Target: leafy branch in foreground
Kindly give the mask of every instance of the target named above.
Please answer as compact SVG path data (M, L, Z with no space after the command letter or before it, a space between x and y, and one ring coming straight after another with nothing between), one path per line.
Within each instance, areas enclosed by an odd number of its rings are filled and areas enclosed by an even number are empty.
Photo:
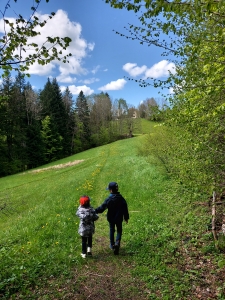
M4 33L0 38L0 67L6 76L12 70L24 72L29 70L29 67L36 62L41 65L45 65L54 60L58 60L66 63L68 58L71 54L67 54L63 55L63 50L66 50L72 40L68 37L52 37L48 36L43 44L37 44L34 39L41 34L40 29L44 27L50 19L54 17L55 13L53 11L48 17L48 19L42 20L39 19L36 14L38 7L42 0L35 0L36 5L31 7L31 15L27 21L22 15L14 13L17 15L14 21L12 18L7 18L6 13L11 6L10 5L11 0L8 0L3 11L0 9L0 13L4 22ZM49 0L45 1L49 3Z
M161 47L166 51L162 54L167 57L172 55L176 68L175 72L170 74L166 80L154 80L150 77L143 80L135 80L142 86L149 86L148 80L152 79L154 87L172 87L174 92L170 96L171 109L167 116L166 124L174 134L177 142L172 161L173 166L178 170L179 178L187 184L206 190L210 193L215 190L218 194L225 189L224 176L225 172L224 155L225 136L224 117L225 104L224 89L225 58L224 54L225 32L225 6L224 1L205 0L199 1L189 0L185 1L129 0L106 0L112 7L131 10L139 14L140 26L129 25L128 34L119 34L125 37L130 38L144 44Z
M115 31L118 35L138 42L142 45L155 46L164 50L162 56L167 57L175 63L176 68L166 80L156 80L150 76L144 80L140 79L129 79L138 82L141 87L145 87L149 86L171 88L183 86L185 82L178 72L182 72L187 60L192 56L196 60L196 51L198 51L202 40L203 34L207 21L214 22L214 28L216 28L220 36L220 40L216 41L215 39L211 41L212 43L217 42L223 43L222 26L224 18L223 5L222 1L205 0L201 1L196 1L188 0L183 2L175 0L167 1L163 1L147 0L143 1L139 0L105 0L105 2L118 9L126 9L135 12L140 25L129 24L124 27L126 32ZM205 42L210 44L209 40ZM153 83L149 82L151 79ZM218 24L218 19L220 20Z

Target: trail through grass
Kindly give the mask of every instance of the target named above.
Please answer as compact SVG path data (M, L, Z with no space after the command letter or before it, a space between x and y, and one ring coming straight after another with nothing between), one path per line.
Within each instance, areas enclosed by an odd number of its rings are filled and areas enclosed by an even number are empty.
M183 229L184 235L193 238L198 235L198 230L203 231L206 220L205 214L197 218L189 203L184 204L181 197L175 195L173 187L178 185L171 179L157 166L149 165L144 157L138 156L137 147L142 143L144 136L120 141L80 153L36 170L0 179L0 207L5 207L0 212L1 216L0 225L0 296L4 299L132 299L194 299L192 285L195 280L190 277L182 267L182 254L179 249L182 237L180 235ZM80 257L81 249L81 241L77 232L79 220L75 215L79 202L79 197L84 194L88 194L91 198L91 203L95 208L109 195L105 189L109 181L118 181L120 191L128 203L130 215L129 224L124 226L120 255L115 257L109 248L108 227L105 214L100 215L100 219L96 223L96 231L93 244L93 258L84 260ZM67 167L55 168L50 168L50 166L68 163ZM80 162L76 164L68 164L74 161Z

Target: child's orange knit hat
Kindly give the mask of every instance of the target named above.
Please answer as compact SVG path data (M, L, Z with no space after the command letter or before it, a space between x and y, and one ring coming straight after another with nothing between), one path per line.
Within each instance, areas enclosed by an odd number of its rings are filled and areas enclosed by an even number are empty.
M81 196L80 199L80 204L81 206L85 206L89 204L90 202L90 198L88 196L84 195L85 196Z

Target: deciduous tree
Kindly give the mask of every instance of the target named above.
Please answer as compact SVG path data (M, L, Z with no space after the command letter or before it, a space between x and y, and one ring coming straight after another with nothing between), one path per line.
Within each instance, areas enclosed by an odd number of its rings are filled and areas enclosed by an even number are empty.
M209 191L213 189L220 190L225 188L223 177L225 172L225 166L223 162L224 153L223 149L225 132L224 121L225 100L224 95L224 38L225 5L223 1L204 0L200 1L162 1L148 0L144 1L138 0L128 1L106 0L112 7L130 10L137 13L141 26L135 26L131 23L127 28L127 34L116 32L121 35L149 46L154 45L164 49L163 56L171 55L176 67L166 81L157 81L152 78L138 81L141 87L145 87L152 84L157 87L173 88L173 93L170 98L170 108L167 113L167 123L174 134L176 144L173 163L179 177L184 179L186 183Z
M91 106L90 116L90 120L92 139L92 143L96 146L108 143L113 139L112 134L113 134L111 130L112 112L112 102L108 94L106 93L99 93L101 94L96 94L92 95L91 100L92 105Z
M49 19L53 18L55 13L53 12L49 14L48 19L43 21L38 18L36 14L35 14L42 0L35 0L35 4L31 8L31 14L29 19L25 19L20 13L17 13L14 21L6 16L10 7L12 0L7 0L4 7L0 11L1 16L4 23L4 34L0 38L0 68L4 71L5 75L14 70L29 73L29 67L36 62L39 64L44 65L49 63L54 60L60 60L66 63L67 57L72 55L68 54L63 55L63 51L68 47L71 41L70 37L54 37L48 36L42 45L38 45L35 39L40 33L39 28L45 26ZM49 3L49 0L45 1Z

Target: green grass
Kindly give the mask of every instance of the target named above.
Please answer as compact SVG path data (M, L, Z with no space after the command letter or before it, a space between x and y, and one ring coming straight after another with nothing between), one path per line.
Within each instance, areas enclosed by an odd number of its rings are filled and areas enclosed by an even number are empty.
M125 264L129 270L129 274L141 282L149 291L144 299L190 299L192 281L181 267L182 255L179 249L183 236L191 236L192 240L196 240L199 232L203 232L208 216L204 213L198 216L184 192L181 198L176 195L177 184L158 168L147 163L145 158L137 155L137 149L143 141L144 136L120 141L80 153L63 160L44 166L35 172L27 172L0 179L0 207L6 206L0 213L0 294L3 299L62 299L64 295L59 286L59 282L67 286L76 271L76 284L70 286L74 292L79 289L83 281L88 276L85 270L89 267L90 272L96 273L96 265L107 274L107 268L117 268L117 272L123 276L118 280L126 285L130 299L139 299L139 288L135 288L134 284L127 284L128 276L124 269ZM124 225L121 252L119 257L114 257L108 248L108 226L104 212L96 223L96 231L93 244L94 260L84 261L80 258L81 246L80 238L77 232L79 220L75 215L79 202L79 197L84 194L88 194L91 198L91 204L95 207L101 204L108 194L105 189L109 181L118 181L120 193L127 199L130 213L130 220L128 225ZM71 162L83 159L81 163L63 168L56 169L44 168L56 165ZM129 299L124 290L119 299ZM35 292L38 288L43 297L39 298ZM48 292L44 292L48 282ZM46 296L51 292L53 296Z
M136 135L145 134L154 132L154 126L158 124L157 122L149 121L145 119L140 119L140 126L136 126L138 127L134 129L133 134Z

